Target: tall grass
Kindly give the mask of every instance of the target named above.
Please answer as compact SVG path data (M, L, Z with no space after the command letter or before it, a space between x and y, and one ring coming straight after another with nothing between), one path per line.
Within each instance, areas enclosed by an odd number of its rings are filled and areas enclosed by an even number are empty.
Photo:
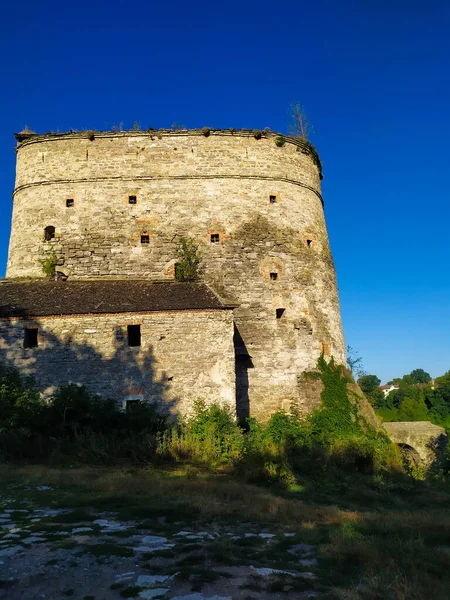
M306 417L294 403L289 412L281 410L273 414L266 425L249 418L246 430L240 427L230 409L214 403L207 405L204 400L196 401L191 418L170 424L154 405L139 404L130 412L119 411L115 402L89 394L83 387L69 386L61 389L45 403L31 380L22 380L14 370L0 367L0 458L4 461L26 460L54 465L71 465L157 464L182 462L200 463L213 470L225 467L250 482L295 484L301 476L316 476L336 470L366 474L400 474L403 469L399 450L390 443L387 437L366 423L348 394L346 373L332 361L328 363L321 356L314 377L321 377L324 384L321 408Z

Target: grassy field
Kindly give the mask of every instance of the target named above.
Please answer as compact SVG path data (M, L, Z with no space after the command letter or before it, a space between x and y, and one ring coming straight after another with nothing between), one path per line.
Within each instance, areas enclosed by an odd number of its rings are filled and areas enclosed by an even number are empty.
M407 479L391 482L375 477L329 473L316 480L305 480L302 485L261 487L237 480L225 470L213 473L196 466L188 465L171 470L118 468L65 470L40 467L3 467L0 471L0 480L3 485L53 486L48 492L40 492L39 501L81 512L91 509L116 512L122 520L164 518L166 533L172 522L195 522L197 527L223 527L229 524L251 526L262 531L267 527L280 532L291 531L301 543L314 545L317 549L318 564L312 569L317 577L316 591L320 597L350 600L369 599L403 600L450 599L450 493L443 488ZM251 539L233 544L209 544L208 551L222 565L248 564L262 552L266 552L265 563L276 568L292 567L292 554L286 553L287 544L281 540L276 549L269 552L261 548ZM196 567L202 572L201 563Z

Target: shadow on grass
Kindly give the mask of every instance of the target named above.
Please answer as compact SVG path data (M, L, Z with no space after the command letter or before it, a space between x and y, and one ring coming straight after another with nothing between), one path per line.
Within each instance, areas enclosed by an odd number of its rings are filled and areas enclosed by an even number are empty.
M333 485L322 489L321 505L314 501L314 495L308 488L321 485L317 480L306 481L302 490L293 491L258 487L226 476L212 476L193 479L147 470L120 471L112 469L67 471L20 468L14 471L15 482L19 478L28 489L37 484L58 486L59 505L84 510L91 508L118 512L118 518L127 520L144 518L147 522L161 525L162 517L167 535L185 526L216 531L272 531L276 536L264 547L257 540L248 542L232 540L225 536L206 542L201 550L193 548L193 556L202 554L223 565L244 565L255 561L274 568L295 565L299 569L299 559L289 551L297 544L312 544L318 560L316 570L318 590L326 597L344 600L429 600L447 600L450 587L450 512L441 505L444 499L449 503L450 495L444 489L430 490L427 509L416 506L414 496L407 511L408 494L404 493L402 510L382 503L368 508L362 494L358 509L345 510L336 506ZM354 498L364 484L370 489L372 477L346 479L349 497ZM199 573L199 589L203 582L201 560L196 567ZM7 468L0 475L4 483L8 482ZM271 584L278 591L279 582L276 577ZM382 498L383 488L374 491ZM292 532L292 537L283 536L285 532ZM170 556L165 560L174 560L177 556ZM391 490L393 496L401 491Z

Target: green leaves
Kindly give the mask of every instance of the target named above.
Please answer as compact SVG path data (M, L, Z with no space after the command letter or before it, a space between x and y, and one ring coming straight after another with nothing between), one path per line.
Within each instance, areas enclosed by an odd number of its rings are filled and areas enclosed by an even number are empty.
M381 384L381 380L375 375L362 375L357 381L360 387L364 394L369 394L373 392Z
M195 241L191 238L187 237L180 237L180 244L178 250L178 256L180 257L180 261L175 266L175 278L179 281L184 281L186 282L198 280L200 276L202 256Z
M43 273L50 278L54 276L58 258L54 252L45 255L44 258L38 259L39 264L41 265Z

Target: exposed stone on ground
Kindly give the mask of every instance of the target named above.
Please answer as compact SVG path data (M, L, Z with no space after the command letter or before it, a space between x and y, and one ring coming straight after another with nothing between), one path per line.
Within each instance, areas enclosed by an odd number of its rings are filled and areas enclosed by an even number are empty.
M216 595L207 597L200 593L195 593L193 594L188 594L186 595L173 597L171 600L232 600L231 597L218 596Z
M311 554L314 550L314 546L306 544L297 544L288 549L288 553L299 555L299 554L303 555L307 555Z
M76 600L93 597L97 600L117 600L129 593L142 600L231 600L243 600L249 596L264 600L306 600L315 594L314 574L301 572L300 566L314 568L317 562L314 546L303 543L299 533L261 528L255 523L234 524L215 522L211 528L204 522L196 528L194 523L173 522L160 516L146 519L145 527L141 520L122 520L113 512L103 513L84 507L77 518L77 506L63 509L34 505L36 501L2 496L0 492L0 510L5 521L0 532L0 600L23 600L28 599L61 600L66 596ZM290 582L291 577L300 577L311 582L311 589L299 593ZM282 592L270 592L272 581L280 583ZM247 593L256 586L259 590L255 596ZM220 557L224 552L224 562Z
M144 600L151 600L163 596L169 592L169 588L153 588L155 589L150 589L144 590L140 592L139 593L138 597Z
M263 577L270 576L276 574L288 575L292 576L296 576L296 573L277 569L267 568L260 568L254 567L253 564L250 568L254 570L257 574Z

